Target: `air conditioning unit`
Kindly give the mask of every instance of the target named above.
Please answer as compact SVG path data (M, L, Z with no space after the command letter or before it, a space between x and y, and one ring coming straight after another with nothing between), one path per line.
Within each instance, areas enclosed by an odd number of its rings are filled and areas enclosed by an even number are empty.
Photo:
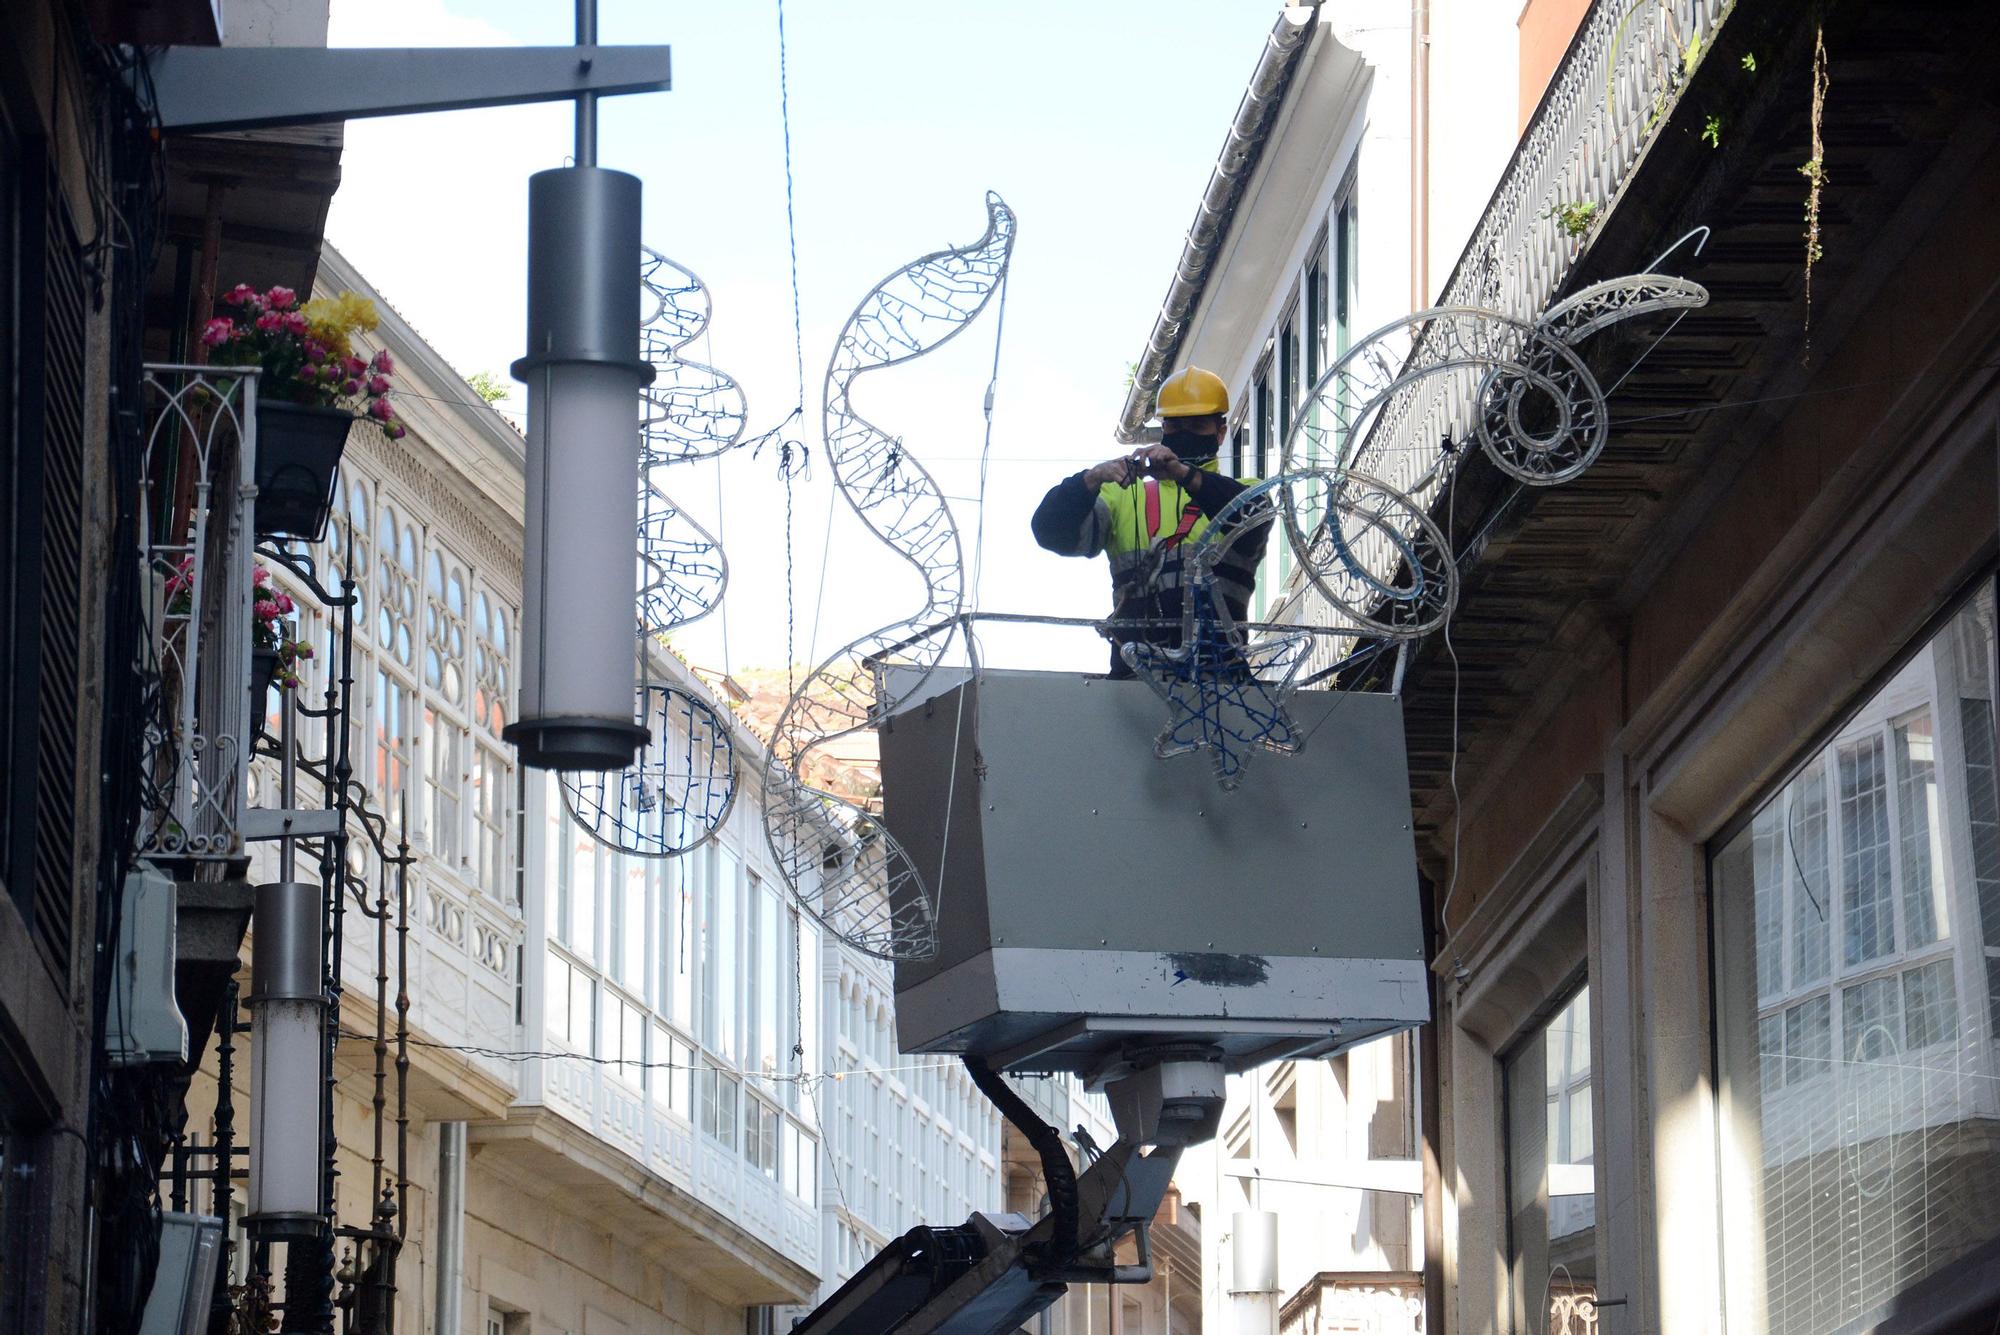
M186 1062L188 1051L188 1031L175 991L177 893L174 881L149 864L141 863L125 877L120 926L105 1033L108 1054L114 1066L129 1066L155 1062Z

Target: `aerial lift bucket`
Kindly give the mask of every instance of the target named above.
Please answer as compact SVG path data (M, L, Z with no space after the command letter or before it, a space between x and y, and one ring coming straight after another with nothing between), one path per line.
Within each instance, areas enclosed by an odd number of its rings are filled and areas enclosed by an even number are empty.
M1325 1056L1429 1019L1401 702L1387 694L1299 691L1288 703L1298 733L1309 739L1297 754L1258 756L1232 791L1219 789L1206 755L1155 756L1164 709L1145 683L1057 672L940 670L880 732L885 824L936 893L938 950L932 959L898 962L895 981L899 1045L904 1052L973 1055L1000 1071L1074 1072L1098 1083L1128 1068L1130 1055L1166 1045L1209 1048L1230 1071L1288 1058Z

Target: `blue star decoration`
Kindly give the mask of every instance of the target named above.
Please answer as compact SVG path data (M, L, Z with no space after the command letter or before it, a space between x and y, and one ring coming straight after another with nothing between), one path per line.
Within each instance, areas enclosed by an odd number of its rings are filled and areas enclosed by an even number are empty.
M1212 610L1194 616L1179 648L1171 648L1131 641L1120 647L1124 659L1168 705L1168 722L1155 744L1156 755L1165 758L1199 749L1210 751L1218 784L1227 791L1237 787L1249 758L1259 749L1295 754L1305 740L1285 707L1306 659L1310 636L1302 633L1241 646Z

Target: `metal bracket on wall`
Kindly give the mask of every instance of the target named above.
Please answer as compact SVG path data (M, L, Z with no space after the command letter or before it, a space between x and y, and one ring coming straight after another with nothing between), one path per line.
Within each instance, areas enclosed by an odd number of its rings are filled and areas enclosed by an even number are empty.
M343 49L304 47L169 47L151 56L151 69L163 130L171 134L234 131L398 115L671 90L671 63L669 46L589 46L578 47Z
M241 836L247 841L296 837L325 837L336 833L341 827L341 813L335 809L252 808L242 813Z

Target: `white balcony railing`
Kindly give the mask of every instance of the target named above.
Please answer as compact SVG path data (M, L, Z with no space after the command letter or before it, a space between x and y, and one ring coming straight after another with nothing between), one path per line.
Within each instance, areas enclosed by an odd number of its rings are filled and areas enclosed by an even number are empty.
M254 723L251 676L257 369L150 364L144 378L147 436L142 458L140 544L146 566L147 670L158 693L145 718L145 804L139 835L139 852L162 860L212 862L242 857L241 819Z

